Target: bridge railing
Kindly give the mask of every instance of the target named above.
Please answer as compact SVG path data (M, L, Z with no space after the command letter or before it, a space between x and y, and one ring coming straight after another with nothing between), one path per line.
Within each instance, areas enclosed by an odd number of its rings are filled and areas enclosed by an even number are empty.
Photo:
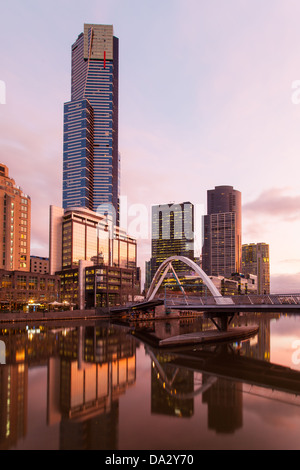
M235 305L300 305L300 294L247 294L241 295L223 296L223 299L231 299ZM166 294L168 295L160 294L157 298L165 300L168 305L215 305L217 302L217 298L212 296L187 295L179 294Z

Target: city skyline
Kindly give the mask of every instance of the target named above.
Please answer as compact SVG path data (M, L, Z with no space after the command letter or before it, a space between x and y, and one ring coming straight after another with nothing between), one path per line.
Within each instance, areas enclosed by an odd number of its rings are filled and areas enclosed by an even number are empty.
M300 108L293 97L293 84L300 76L296 45L300 35L296 16L300 9L296 2L291 2L288 7L282 2L228 2L226 7L217 1L207 3L191 1L187 7L185 2L143 3L129 2L125 5L118 1L90 2L88 6L76 2L73 14L66 20L67 4L55 8L33 1L26 5L16 1L4 6L2 18L3 67L0 77L6 84L6 105L0 105L2 162L10 168L10 174L32 198L32 255L48 256L48 217L50 204L61 206L62 135L63 105L70 95L70 45L85 23L114 24L114 34L121 39L120 66L120 109L121 195L126 196L129 202L143 204L147 207L164 202L187 200L206 208L206 190L219 185L230 185L242 192L242 243L268 243L270 247L271 273L271 290L279 275L283 291L297 291L300 268L298 241L300 197L297 174L300 145ZM139 265L144 270L144 260L150 259L151 241L139 242ZM14 18L17 32L12 41L7 41L9 25ZM22 56L17 55L22 43ZM284 282L291 275L291 283Z

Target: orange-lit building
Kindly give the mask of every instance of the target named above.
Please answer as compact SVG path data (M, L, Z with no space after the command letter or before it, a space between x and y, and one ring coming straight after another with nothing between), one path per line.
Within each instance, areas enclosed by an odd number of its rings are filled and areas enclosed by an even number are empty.
M67 301L79 309L120 305L133 300L134 296L140 295L140 271L137 265L137 242L119 227L115 225L103 215L82 207L66 209L50 206L50 244L49 255L50 275L58 274L61 278L61 301Z
M257 294L270 294L270 268L269 249L269 245L265 243L251 243L242 245L242 272L245 274L253 274L257 276Z
M30 271L30 246L31 224L31 201L30 197L23 193L22 189L16 185L15 181L9 177L9 171L7 166L0 164L0 258L0 269L8 270Z

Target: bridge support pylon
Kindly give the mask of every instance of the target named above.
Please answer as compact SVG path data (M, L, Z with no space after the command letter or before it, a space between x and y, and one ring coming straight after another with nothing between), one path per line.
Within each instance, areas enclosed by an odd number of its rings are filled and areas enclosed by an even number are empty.
M236 314L235 312L227 313L215 313L214 314L206 313L204 316L208 318L212 321L219 331L224 332L228 331L228 328Z

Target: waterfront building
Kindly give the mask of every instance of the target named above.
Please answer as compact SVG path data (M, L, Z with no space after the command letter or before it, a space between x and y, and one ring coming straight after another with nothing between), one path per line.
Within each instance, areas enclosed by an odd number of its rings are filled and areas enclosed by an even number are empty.
M58 271L69 269L78 268L80 261L87 261L96 264L102 264L110 266L128 268L136 268L137 258L137 245L136 240L128 236L125 231L109 222L106 217L84 208L75 208L65 209L50 206L50 275Z
M173 203L168 204L156 205L152 207L152 219L151 260L151 280L163 261L172 256L184 256L194 260L194 207L191 201L177 204ZM187 266L179 262L174 262L175 272L184 275L187 271Z
M257 294L257 276L250 274L246 275L240 274L236 274L228 278L220 276L212 276L211 278L215 286L223 296L238 295Z
M209 276L211 280L222 296L243 295L257 294L257 276L250 274L246 275L242 274L236 274L228 278L221 276ZM174 278L170 278L164 291L164 294L174 295L174 293L182 295L183 291L185 296L192 296L209 297L212 295L210 291L199 276L194 274L186 275L181 287L178 286L178 281Z
M204 216L204 234L202 258L202 262L203 270L209 275L229 277L234 273L239 273L241 269L241 193L230 186L218 186L212 190L208 190L207 195L207 215Z
M114 224L110 218L96 213L85 208L75 208L65 209L50 206L50 274L58 274L62 280L61 300L69 300L81 309L92 306L117 305L133 299L134 296L140 294L140 271L137 265L137 245L136 240L128 236L124 230Z
M61 282L60 295L62 302L66 302L74 308L80 309L98 307L106 307L110 306L123 305L134 300L135 296L138 296L140 292L140 271L138 268L134 269L129 269L98 264L94 265L89 263L85 264L80 264L79 268L63 270L57 273Z
M49 273L49 258L36 256L30 256L30 270L31 272L42 273Z
M31 200L15 182L9 175L9 171L7 166L0 164L0 238L1 242L0 259L0 268L7 270L30 271L30 248L31 226Z
M71 207L84 207L95 212L102 211L106 208L115 218L115 225L119 225L119 189L120 157L118 149L118 110L119 40L113 34L113 26L107 25L85 24L84 29L72 46L71 101L64 103L64 139L63 162L63 208L67 209Z
M270 273L269 250L269 245L265 243L251 243L242 245L242 272L245 274L252 274L257 276L257 294L266 294L270 293Z
M22 310L30 308L34 310L40 309L48 309L51 303L60 301L60 277L56 275L52 276L45 273L40 273L26 272L19 270L0 270L0 304L1 310L16 311Z

